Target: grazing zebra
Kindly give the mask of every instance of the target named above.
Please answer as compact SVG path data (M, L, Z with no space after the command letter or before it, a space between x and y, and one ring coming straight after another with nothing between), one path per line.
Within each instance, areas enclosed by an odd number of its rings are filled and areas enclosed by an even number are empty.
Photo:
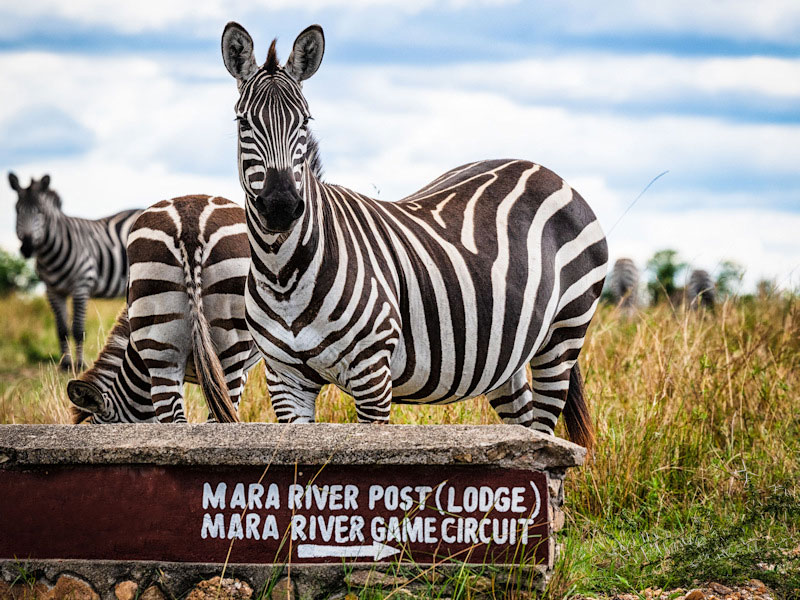
M69 398L80 410L75 413L76 423L90 416L94 422L186 422L182 390L184 381L201 385L212 418L220 422L238 421L236 411L249 369L261 358L245 323L244 288L249 268L250 254L243 209L222 197L186 196L160 202L145 210L132 226L127 246L131 272L127 306L119 316L103 350L92 368L67 384Z
M45 284L47 298L54 313L61 352L60 367L69 371L73 365L69 344L69 329L67 323L67 298L71 295L73 312L72 333L76 346L74 366L77 370L83 368L84 325L87 299L91 297L109 298L122 296L125 291L128 275L125 245L131 225L142 210L126 210L98 220L89 220L67 216L62 212L60 196L50 187L50 177L45 175L38 181L32 179L27 189L21 186L16 175L12 171L9 175L10 186L18 193L16 231L21 243L21 252L25 258L36 257L36 273Z
M691 308L695 309L704 308L713 309L716 301L716 292L715 285L710 275L706 270L696 269L691 272L687 286L687 299Z
M279 66L273 42L263 67L256 66L251 37L239 24L228 23L221 38L225 66L238 82L240 97L237 103L240 180L246 195L246 213L252 260L245 296L247 322L266 363L267 381L276 415L283 422L309 422L315 420L315 399L322 385L332 381L354 397L360 422L388 422L391 403L447 403L484 394L505 422L523 424L551 434L563 409L571 438L588 446L593 437L576 361L606 275L607 249L605 236L588 204L558 176L537 164L519 160L494 160L472 163L449 171L411 196L397 202L382 202L319 180L307 163L309 109L300 85L318 69L325 41L320 26L311 26L298 36L286 65ZM532 364L533 386L528 383L525 366Z
M623 311L629 313L635 311L638 305L638 299L640 275L639 271L634 262L628 258L619 258L615 263L609 276L608 291L614 303L623 309Z

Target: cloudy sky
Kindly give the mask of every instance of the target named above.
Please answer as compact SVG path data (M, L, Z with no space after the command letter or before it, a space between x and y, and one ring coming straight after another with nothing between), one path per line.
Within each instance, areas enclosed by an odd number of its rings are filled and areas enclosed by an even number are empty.
M690 264L716 272L722 259L735 259L747 267L746 288L762 277L775 278L782 287L800 287L800 3L792 0L554 2L550 1L434 0L172 0L121 2L101 0L0 0L0 168L17 172L23 180L48 172L68 214L93 217L187 193L217 194L243 201L236 174L235 85L221 62L218 39L227 20L239 20L251 33L262 61L271 38L278 37L279 56L286 58L297 33L313 22L324 26L327 47L320 71L304 85L325 163L326 179L387 200L399 199L449 168L475 159L513 157L536 161L559 173L593 205L608 235L612 257L631 256L641 265L657 248L676 248ZM15 249L13 193L5 183L0 188L0 245ZM630 207L650 181L665 170L664 174Z

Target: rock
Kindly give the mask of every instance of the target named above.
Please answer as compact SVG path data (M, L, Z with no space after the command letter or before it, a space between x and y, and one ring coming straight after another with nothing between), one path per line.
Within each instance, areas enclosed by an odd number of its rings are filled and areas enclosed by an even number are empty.
M292 581L287 577L285 577L276 582L271 591L270 596L270 600L295 600L296 595L295 592L295 587Z
M748 583L748 587L754 590L759 593L762 593L767 591L765 584L761 581L757 579L751 579Z
M70 575L60 575L55 585L48 595L48 600L99 600L99 596L87 582Z
M236 579L230 578L221 579L217 576L214 578L200 582L189 594L186 600L249 600L253 594L251 587L246 583Z
M684 600L705 600L706 596L702 590L698 589L693 589L686 594Z
M493 581L489 577L483 576L479 576L474 578L471 582L470 586L472 590L478 593L486 594L491 592L493 588Z
M139 598L138 600L167 600L164 594L158 586L152 585L145 589L145 590Z
M721 584L714 582L709 584L710 589L714 591L717 594L724 596L732 594L733 590L730 588Z
M115 595L118 600L137 600L138 583L131 581L122 581L115 586Z
M388 587L392 588L405 585L410 581L407 578L385 574L378 571L365 571L354 571L348 574L345 578L345 582L351 587L357 587L361 588L370 587Z

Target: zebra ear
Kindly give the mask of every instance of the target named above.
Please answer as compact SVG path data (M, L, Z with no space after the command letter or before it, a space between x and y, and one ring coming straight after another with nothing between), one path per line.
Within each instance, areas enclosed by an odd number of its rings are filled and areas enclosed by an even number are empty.
M235 22L229 22L223 31L221 45L223 60L227 69L237 80L240 85L255 74L258 69L254 55L254 46L252 38L242 26Z
M323 30L319 25L311 25L299 34L294 43L293 49L285 66L286 72L299 82L309 78L318 70L323 57L325 44Z
M86 381L75 379L69 381L67 387L67 393L70 401L78 407L85 411L97 414L103 413L105 409L105 400L101 391L96 385Z
M50 178L49 174L45 174L42 178L39 183L41 190L46 190L49 188L50 182Z
M21 187L17 176L14 172L9 172L8 177L11 188L18 192L20 192L22 188Z

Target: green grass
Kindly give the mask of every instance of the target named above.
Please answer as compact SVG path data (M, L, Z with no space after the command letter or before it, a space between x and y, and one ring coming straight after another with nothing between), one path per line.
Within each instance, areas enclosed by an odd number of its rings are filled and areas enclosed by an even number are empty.
M566 490L567 525L558 538L564 548L548 594L554 599L576 594L592 595L640 591L646 588L688 588L706 580L735 585L751 578L761 579L785 598L800 597L800 299L774 296L727 303L712 314L693 314L660 305L625 322L614 308L603 308L595 319L581 357L589 405L597 430L597 448L587 466L569 473ZM69 416L64 389L66 378L52 366L58 349L51 315L43 299L0 298L0 414L0 423L68 422ZM436 407L398 406L392 408L393 423L495 423L499 421L484 398ZM445 581L423 581L433 598L442 588L453 598L508 597L508 589L492 589L493 571L488 568L463 570ZM242 418L248 421L275 421L260 368L252 372L243 401ZM120 302L91 302L87 327L87 359L93 359L119 308ZM353 400L331 386L323 390L318 402L319 421L355 422ZM187 391L189 420L202 421L207 414L197 389ZM392 592L369 589L352 591L362 599L384 597ZM391 597L403 597L398 588Z

